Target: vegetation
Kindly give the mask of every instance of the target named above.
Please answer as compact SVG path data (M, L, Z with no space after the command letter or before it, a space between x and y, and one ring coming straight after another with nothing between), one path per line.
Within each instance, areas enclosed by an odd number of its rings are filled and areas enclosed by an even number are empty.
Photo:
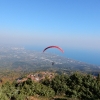
M16 81L15 81L12 83L7 82L0 87L0 100L30 100L29 97L32 96L38 97L53 98L53 100L73 100L73 98L77 100L100 100L100 74L96 77L93 76L89 74L84 74L77 72L71 75L61 74L63 75L57 75L52 79L47 78L44 80L40 82L35 82L30 79L29 79L26 81L20 83L16 83Z

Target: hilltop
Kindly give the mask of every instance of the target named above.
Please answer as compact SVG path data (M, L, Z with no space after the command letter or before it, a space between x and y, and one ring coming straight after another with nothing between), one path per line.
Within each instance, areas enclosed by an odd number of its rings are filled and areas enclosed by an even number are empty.
M80 72L76 72L70 75L66 74L60 74L48 72L39 72L37 73L31 74L26 76L21 79L17 79L17 80L12 82L12 83L7 82L1 86L0 87L0 99L3 100L99 100L100 98L100 74L96 77L95 77L92 75L88 74L84 74ZM37 79L38 77L38 81Z

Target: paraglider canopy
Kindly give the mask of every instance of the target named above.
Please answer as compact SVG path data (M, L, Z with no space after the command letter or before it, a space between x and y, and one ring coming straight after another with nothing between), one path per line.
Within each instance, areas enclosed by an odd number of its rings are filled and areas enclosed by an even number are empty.
M51 48L56 48L62 52L63 53L64 52L63 49L57 46L50 46L46 47L43 51L43 52L48 49Z

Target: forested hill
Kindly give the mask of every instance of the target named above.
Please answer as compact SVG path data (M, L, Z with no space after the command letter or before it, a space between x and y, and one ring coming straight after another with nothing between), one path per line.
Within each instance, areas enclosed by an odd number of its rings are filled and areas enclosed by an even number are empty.
M13 83L9 83L9 82L6 83L1 86L0 87L0 100L100 100L100 74L96 77L93 76L89 74L84 74L77 72L70 75L64 74L60 75L56 74L55 77L54 77L50 79L47 77L43 80L39 82L32 81L29 77L27 80L19 82L14 81Z

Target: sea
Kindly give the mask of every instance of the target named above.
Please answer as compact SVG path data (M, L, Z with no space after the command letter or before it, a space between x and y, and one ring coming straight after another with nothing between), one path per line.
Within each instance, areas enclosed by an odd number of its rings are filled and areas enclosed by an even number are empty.
M76 49L64 48L63 47L64 52L63 54L60 50L53 48L51 48L45 51L46 52L58 55L63 57L68 58L79 61L84 62L86 63L95 65L100 66L100 52L89 50ZM42 53L45 47L43 46L24 46L25 49L29 50L38 51L36 52L41 52Z

